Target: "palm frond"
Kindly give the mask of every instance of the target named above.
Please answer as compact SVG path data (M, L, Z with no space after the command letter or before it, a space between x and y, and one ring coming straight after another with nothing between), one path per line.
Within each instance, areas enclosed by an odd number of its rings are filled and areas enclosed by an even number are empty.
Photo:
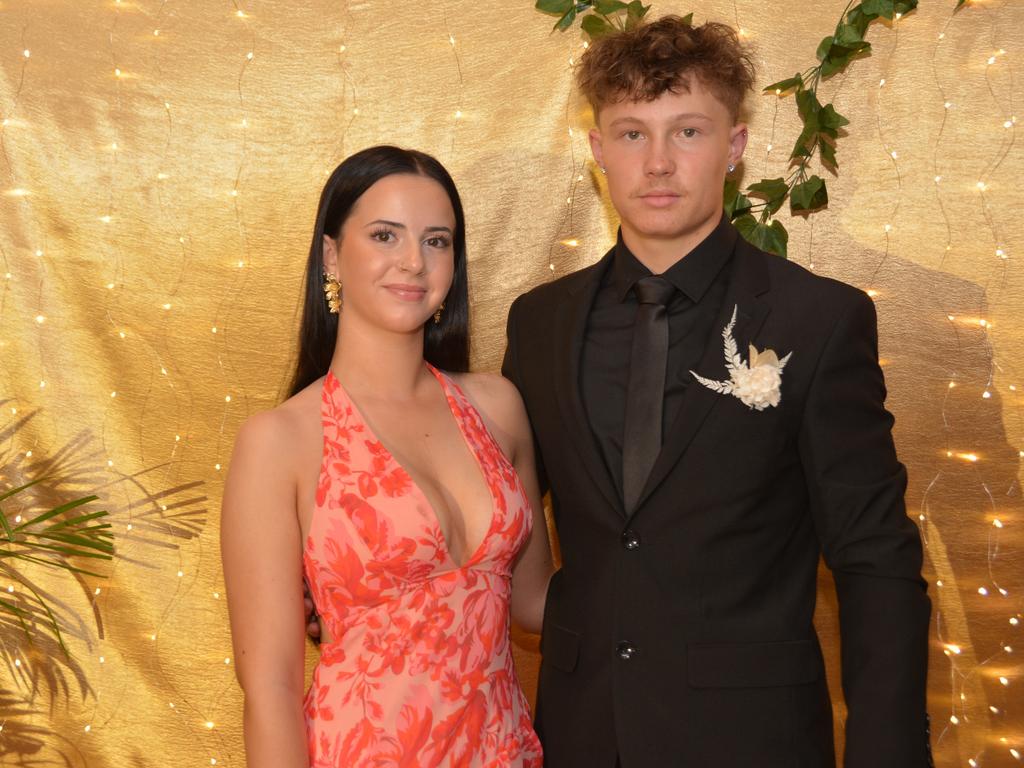
M29 490L38 487L44 487L51 478L40 476L0 492L0 526L4 530L0 542L0 561L7 565L7 574L23 587L19 595L20 604L10 599L0 600L0 615L5 614L16 621L31 641L33 629L41 630L53 638L63 652L67 654L60 623L47 601L13 566L19 562L72 573L103 577L99 573L80 567L79 560L112 560L114 553L112 526L103 520L108 514L106 510L83 511L83 507L98 500L96 495L77 497L39 510ZM16 513L5 509L16 505L20 511Z

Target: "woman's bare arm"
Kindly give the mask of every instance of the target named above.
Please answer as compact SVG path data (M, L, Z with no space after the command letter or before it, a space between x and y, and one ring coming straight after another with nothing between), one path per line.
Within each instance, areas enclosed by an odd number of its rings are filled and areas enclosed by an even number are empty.
M221 547L232 632L236 673L245 696L244 729L248 768L309 768L302 704L304 677L304 648L301 534L296 508L297 490L294 466L294 430L289 427L289 415L278 410L259 414L247 420L238 434L224 492L221 525Z
M515 441L515 449L512 461L524 487L533 514L533 524L530 538L524 547L514 568L512 582L511 612L514 621L525 631L537 633L541 631L548 585L554 570L554 566L546 519L537 476L533 436L520 395L510 382L509 386L514 396L513 417Z
M487 426L515 468L524 487L533 519L532 531L529 539L520 552L513 570L511 605L512 618L525 632L540 633L548 584L554 569L551 549L536 470L533 438L526 411L520 395L514 384L497 374L467 374L460 377L465 390L480 412Z

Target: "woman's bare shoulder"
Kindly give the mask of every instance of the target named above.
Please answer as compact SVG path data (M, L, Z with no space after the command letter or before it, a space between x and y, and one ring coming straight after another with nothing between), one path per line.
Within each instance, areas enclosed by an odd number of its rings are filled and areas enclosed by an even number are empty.
M318 435L321 428L320 409L321 380L318 380L275 407L249 416L240 427L235 441L235 457L242 455L251 456L258 465L270 460L278 467L290 465L304 454L303 447Z
M525 407L518 389L511 381L496 373L458 373L452 376L473 403L493 425L507 434L520 437L529 436L529 426Z

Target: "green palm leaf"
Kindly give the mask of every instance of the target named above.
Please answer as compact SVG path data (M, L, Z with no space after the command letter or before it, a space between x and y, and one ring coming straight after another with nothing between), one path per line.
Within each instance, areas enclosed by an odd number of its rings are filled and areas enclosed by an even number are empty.
M9 512L5 507L16 505L24 511L34 506L27 492L34 487L45 485L50 478L42 476L0 492L0 562L4 563L6 573L22 587L15 599L4 597L0 602L0 614L17 623L31 641L35 630L41 630L52 636L67 655L60 623L45 599L28 580L20 577L16 567L19 563L103 578L101 574L80 566L80 560L111 560L114 554L113 527L103 519L108 516L107 510L87 511L82 508L98 500L98 496L90 495L68 500L42 510L19 514Z

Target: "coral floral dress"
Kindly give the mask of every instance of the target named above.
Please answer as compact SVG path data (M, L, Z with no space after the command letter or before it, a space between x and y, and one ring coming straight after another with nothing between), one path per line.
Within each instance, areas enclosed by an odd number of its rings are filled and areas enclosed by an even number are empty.
M325 644L304 704L311 768L542 766L541 746L530 722L529 708L517 679L510 648L509 604L511 564L530 533L532 517L520 480L460 388L440 371L430 368L445 392L450 409L493 497L492 523L478 549L460 566L448 552L437 518L422 491L371 431L333 373L326 374L322 393L323 455L314 514L304 550L304 568L319 614L333 641Z

